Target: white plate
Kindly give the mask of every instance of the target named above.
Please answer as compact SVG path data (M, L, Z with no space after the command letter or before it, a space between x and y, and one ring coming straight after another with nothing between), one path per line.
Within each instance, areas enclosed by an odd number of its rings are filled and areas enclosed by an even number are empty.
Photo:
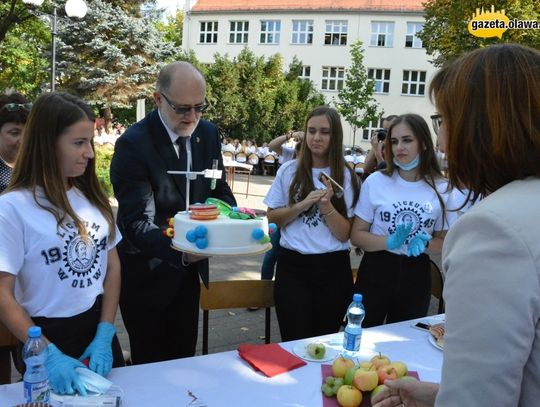
M320 359L316 359L312 357L308 354L307 347L311 342L301 342L294 345L293 351L296 355L303 359L307 361L316 362L322 362L329 361L335 359L338 355L338 351L332 348L325 344L326 350L324 357Z
M428 334L428 341L435 347L440 350L444 350L442 349L444 348L439 345L437 343L434 337L430 334Z

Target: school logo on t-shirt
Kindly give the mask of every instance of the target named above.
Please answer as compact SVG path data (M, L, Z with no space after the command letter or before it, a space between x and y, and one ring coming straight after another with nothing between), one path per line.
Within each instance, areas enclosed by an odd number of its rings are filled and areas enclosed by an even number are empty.
M97 245L95 241L90 236L85 240L79 234L71 238L67 243L65 250L65 255L66 265L71 269L73 273L79 276L86 276L97 261L98 254Z
M396 229L397 225L404 224L412 224L412 228L406 243L424 229L430 228L435 222L430 216L433 212L433 208L430 202L421 203L410 201L402 201L392 204L394 210L391 218L391 222L388 229L388 233L393 233ZM384 211L381 215L382 220L385 221L383 217Z

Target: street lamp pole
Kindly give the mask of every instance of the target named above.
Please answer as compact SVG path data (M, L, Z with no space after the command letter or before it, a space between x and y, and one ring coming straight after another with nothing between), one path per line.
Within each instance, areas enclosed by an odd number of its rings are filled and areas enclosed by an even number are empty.
M51 72L51 81L50 88L53 93L55 91L56 75L56 47L57 25L57 7L53 5L53 14L48 16L52 17L51 28L52 41ZM87 12L87 6L84 0L67 0L65 6L66 15L69 17L83 18ZM35 6L40 6L44 0L23 0L23 3ZM38 13L43 14L48 15L45 13Z

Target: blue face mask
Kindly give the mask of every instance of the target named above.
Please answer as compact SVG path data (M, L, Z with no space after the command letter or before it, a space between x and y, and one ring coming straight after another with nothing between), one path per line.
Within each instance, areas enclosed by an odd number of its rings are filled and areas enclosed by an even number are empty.
M394 156L393 161L394 165L395 165L400 168L407 171L415 168L419 165L420 161L420 157L418 153L417 156L410 162L406 164L400 163Z

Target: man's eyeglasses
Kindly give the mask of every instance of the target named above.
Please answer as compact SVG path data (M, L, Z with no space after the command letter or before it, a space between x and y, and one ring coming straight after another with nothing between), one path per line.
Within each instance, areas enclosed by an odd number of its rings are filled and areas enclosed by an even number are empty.
M184 115L191 112L192 108L196 113L202 113L207 110L208 106L208 103L205 103L193 106L177 106L170 101L165 94L164 94L160 92L160 93L164 98L169 105L177 114Z
M442 116L439 114L433 114L435 115L431 115L430 117L432 121L432 125L435 132L435 134L437 134L438 135L440 127L441 127L442 123Z
M31 111L32 107L32 103L26 103L22 104L16 103L6 103L0 110L6 109L7 111L11 112L15 112L21 110Z

